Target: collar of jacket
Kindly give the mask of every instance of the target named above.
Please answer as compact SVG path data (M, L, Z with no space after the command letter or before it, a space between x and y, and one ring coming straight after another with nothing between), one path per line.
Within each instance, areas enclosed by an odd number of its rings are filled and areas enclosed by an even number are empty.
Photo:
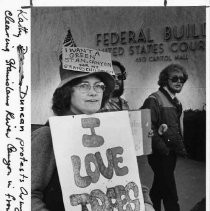
M167 91L162 87L161 88L160 86L159 91L161 91L172 104L176 106L173 99Z
M182 112L182 106L180 102L178 101L176 97L173 99L172 98L166 90L162 87L161 88L160 86L159 91L163 93L166 97L177 109L177 111L179 115L180 116ZM179 103L174 103L177 102Z

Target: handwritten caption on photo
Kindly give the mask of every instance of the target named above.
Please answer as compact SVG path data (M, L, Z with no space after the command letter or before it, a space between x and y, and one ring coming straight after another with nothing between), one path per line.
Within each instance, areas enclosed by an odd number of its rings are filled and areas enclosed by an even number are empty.
M1 209L6 211L13 210L17 211L24 210L29 210L30 198L30 115L29 79L30 71L30 53L29 49L30 45L30 11L17 8L11 8L9 9L1 9L1 37L2 37L0 45L1 57L1 77L0 88L1 92L0 113L1 120L0 122L1 128L0 133L1 141L0 158L1 182L0 191Z

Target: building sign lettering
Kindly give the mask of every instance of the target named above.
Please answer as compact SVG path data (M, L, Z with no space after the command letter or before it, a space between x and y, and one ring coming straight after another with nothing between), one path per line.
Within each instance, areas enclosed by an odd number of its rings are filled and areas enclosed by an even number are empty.
M142 28L136 31L127 31L104 33L100 33L96 34L96 43L97 49L102 51L109 52L114 56L139 56L134 60L137 62L154 62L161 61L184 60L189 60L189 53L200 51L205 51L205 47L206 43L205 39L206 37L206 23L201 23L199 24L189 24L178 26L166 26L161 29L161 33L159 41L155 41L154 31L149 28L144 29Z

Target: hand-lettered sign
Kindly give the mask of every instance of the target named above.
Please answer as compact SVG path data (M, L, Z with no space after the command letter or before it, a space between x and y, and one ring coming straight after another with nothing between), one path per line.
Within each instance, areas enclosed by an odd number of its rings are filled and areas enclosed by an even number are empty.
M138 156L151 154L152 153L151 138L150 136L149 138L149 134L151 131L151 120L150 109L140 109L142 110L133 111L129 111L130 122L132 130L133 137L135 146L136 154Z
M65 47L65 45L62 49L62 59L63 69L85 72L93 72L102 71L110 73L112 75L114 75L111 58L111 53L99 51L99 50L92 49L79 47Z
M64 203L66 211L79 211L83 210L90 211L100 211L98 210L109 211L111 210L116 211L131 210L144 211L144 205L140 180L134 146L128 111L118 112L99 113L92 115L83 115L56 117L50 117L50 124L54 150L58 172L61 185Z

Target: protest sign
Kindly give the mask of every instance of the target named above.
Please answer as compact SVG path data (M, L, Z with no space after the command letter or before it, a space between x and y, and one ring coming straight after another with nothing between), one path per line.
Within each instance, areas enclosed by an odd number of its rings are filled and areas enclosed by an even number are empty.
M123 111L119 112L99 113L92 115L83 115L56 117L50 117L50 125L57 168L61 185L65 209L73 211L90 210L94 211L99 210L133 210L144 211L144 205L140 180L134 146L128 111Z
M151 131L151 120L150 109L140 109L142 110L133 111L129 111L130 122L133 136L135 147L136 152L136 156L147 155L152 153L151 139L152 138L148 136L150 131Z
M63 69L67 69L75 71L88 72L93 72L102 71L110 73L112 75L114 75L113 68L112 69L111 54L109 53L100 51L92 49L79 47L65 47L65 45L62 49L62 57Z

